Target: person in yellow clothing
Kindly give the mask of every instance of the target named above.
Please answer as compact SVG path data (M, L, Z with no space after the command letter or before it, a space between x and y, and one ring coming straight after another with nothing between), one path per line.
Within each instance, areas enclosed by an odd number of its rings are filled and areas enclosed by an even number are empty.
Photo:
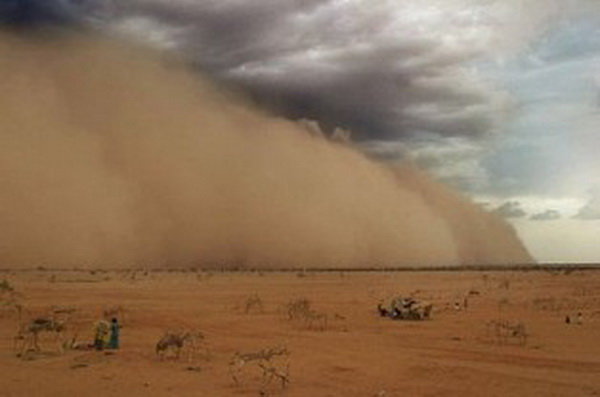
M95 335L94 338L94 346L96 350L103 350L107 345L109 336L110 324L104 320L100 320L95 323L94 330Z

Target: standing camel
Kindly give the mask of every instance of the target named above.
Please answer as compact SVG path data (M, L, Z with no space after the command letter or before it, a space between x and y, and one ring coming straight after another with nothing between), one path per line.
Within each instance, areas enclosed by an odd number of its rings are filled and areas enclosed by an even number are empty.
M15 339L15 345L19 341L23 342L20 350L17 356L21 356L28 351L33 351L37 352L41 351L39 344L39 334L43 332L55 333L56 340L60 342L65 327L64 323L51 318L39 317L32 320L25 326L20 329ZM62 346L59 342L59 350L62 351Z

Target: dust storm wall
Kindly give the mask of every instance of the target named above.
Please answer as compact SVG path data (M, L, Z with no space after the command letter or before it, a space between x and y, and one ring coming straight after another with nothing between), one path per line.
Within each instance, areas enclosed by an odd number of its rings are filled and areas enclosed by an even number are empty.
M98 38L63 35L48 38L0 33L0 204L0 267L136 266L363 267L410 265L453 265L467 263L524 263L532 260L511 227L411 168L394 170L369 159L348 144L335 143L297 123L269 115L217 87L183 65L154 52Z

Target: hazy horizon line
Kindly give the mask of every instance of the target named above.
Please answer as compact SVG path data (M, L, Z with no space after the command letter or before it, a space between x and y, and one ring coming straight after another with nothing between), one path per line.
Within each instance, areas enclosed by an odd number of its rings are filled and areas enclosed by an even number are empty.
M164 272L168 273L185 272L252 273L304 273L308 272L315 273L348 272L360 273L369 272L428 272L451 271L534 271L567 270L571 271L580 270L600 270L600 263L547 263L541 264L537 263L525 264L489 265L459 265L437 266L412 266L358 267L334 267L328 268L310 267L298 268L290 267L268 268L220 267L202 266L176 267L163 266L157 267L140 267L88 268L79 267L63 268L55 268L43 266L24 268L18 268L0 267L0 273L13 272L91 272L105 273L113 271L129 271Z

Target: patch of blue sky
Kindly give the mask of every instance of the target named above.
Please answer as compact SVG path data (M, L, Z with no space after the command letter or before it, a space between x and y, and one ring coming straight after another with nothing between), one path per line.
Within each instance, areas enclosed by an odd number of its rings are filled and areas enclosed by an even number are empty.
M564 24L554 30L509 61L500 63L480 63L477 67L480 73L495 81L507 90L524 106L539 103L584 103L595 100L597 96L597 89L592 82L600 64L600 20L593 20L585 19Z
M598 87L594 83L594 76L600 63L600 21L584 19L561 25L509 62L480 64L478 70L511 94L517 104L513 117L506 122L504 138L493 153L481 162L495 181L497 192L513 193L526 192L551 195L561 195L565 193L561 186L561 179L567 179L573 164L577 161L571 132L574 125L591 116L592 105L598 101Z
M559 27L542 39L538 46L537 51L538 57L545 62L553 63L557 63L587 56L594 56L600 54L600 21L595 17L564 21Z

